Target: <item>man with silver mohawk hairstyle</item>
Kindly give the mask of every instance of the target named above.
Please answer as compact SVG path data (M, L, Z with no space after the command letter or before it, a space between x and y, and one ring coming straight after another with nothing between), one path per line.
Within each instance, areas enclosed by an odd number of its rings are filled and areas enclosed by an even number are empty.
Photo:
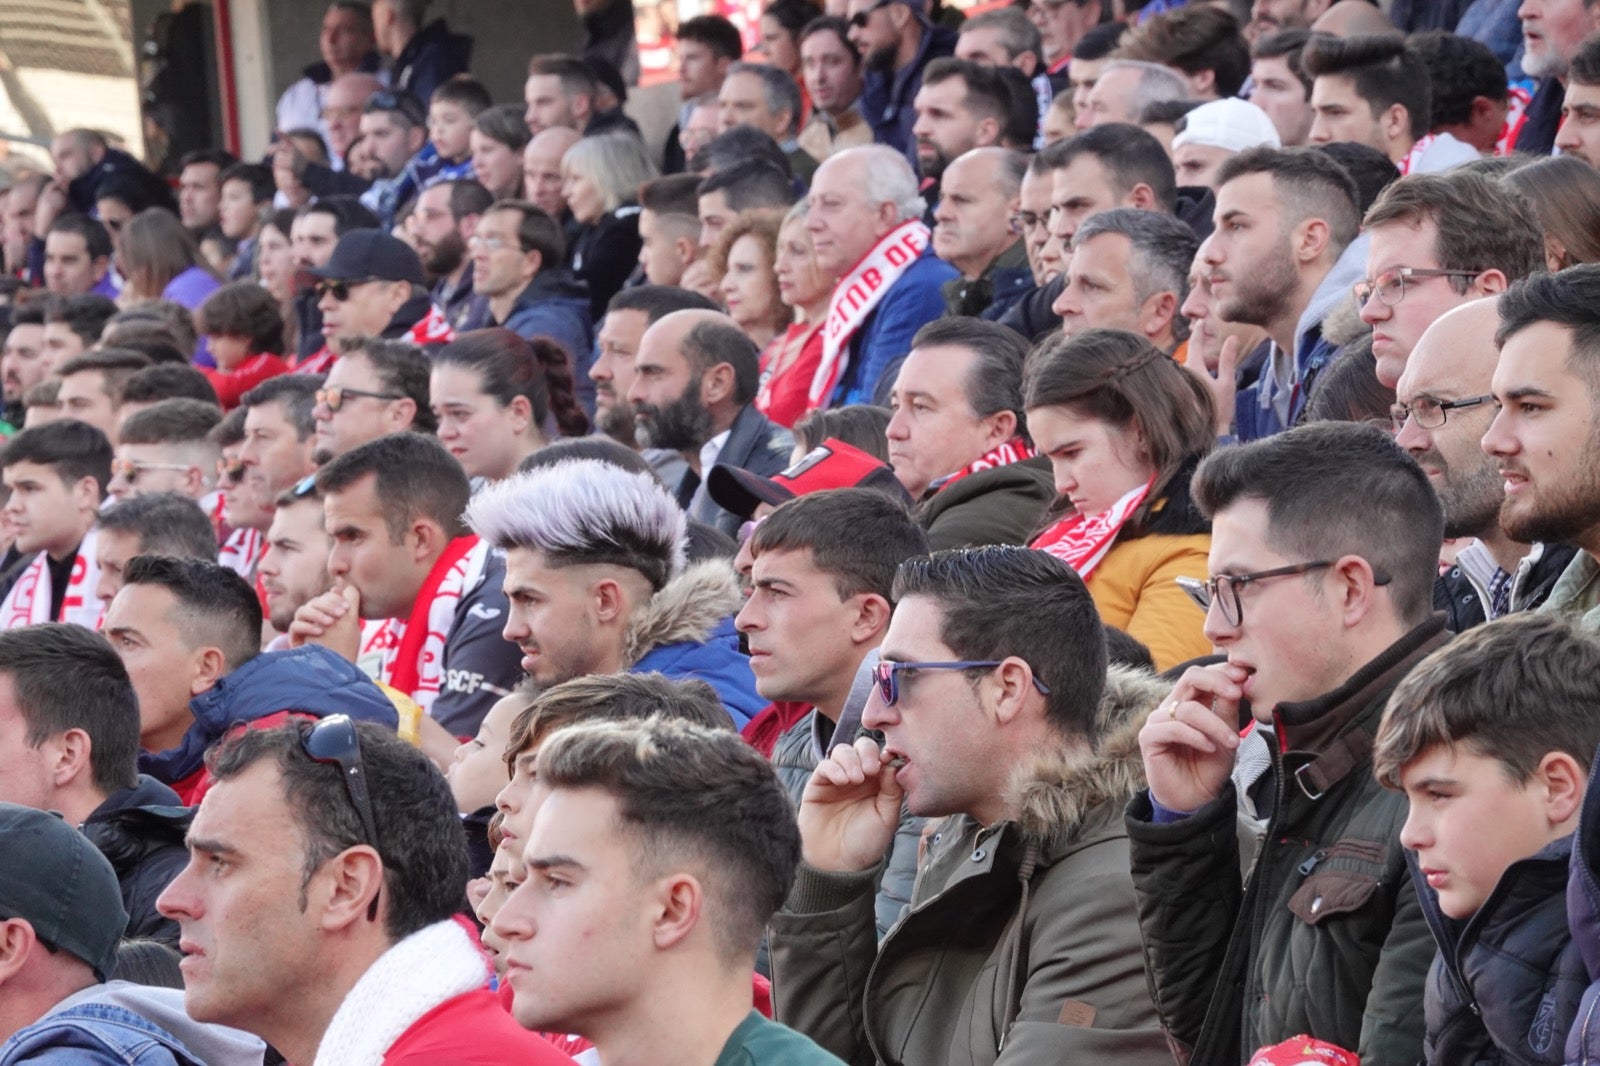
M686 517L672 496L651 475L588 459L565 461L502 480L481 490L467 509L466 521L480 537L506 552L504 587L509 606L503 637L521 649L523 669L543 687L591 674L656 671L672 679L697 678L711 683L739 728L764 707L732 620L743 599L734 574L724 559L685 567Z

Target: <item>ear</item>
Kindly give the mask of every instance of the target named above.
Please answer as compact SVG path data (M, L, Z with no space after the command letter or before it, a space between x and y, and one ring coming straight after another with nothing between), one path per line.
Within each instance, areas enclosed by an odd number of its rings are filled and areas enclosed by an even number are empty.
M191 695L196 696L211 689L219 679L228 672L225 656L221 649L216 647L205 647L198 650L191 669Z
M579 93L574 96L571 110L575 121L579 122L580 126L586 124L587 120L594 112L593 97L586 93Z
M1154 340L1171 326L1178 307L1177 297L1175 293L1167 291L1154 294L1146 299L1139 312L1139 321L1141 330L1148 339Z
M1184 76L1191 88L1191 97L1197 99L1204 99L1213 95L1215 91L1215 71L1210 69L1203 69Z
M624 621L630 613L629 597L619 582L612 578L601 578L591 587L590 594L593 600L597 620L603 623L614 623Z
M30 923L22 918L0 921L0 986L20 972L32 955L33 947L38 941Z
M1501 270L1492 268L1481 273L1473 280L1470 291L1475 292L1482 296L1497 295L1505 292L1509 284L1508 280Z
M411 283L398 281L391 283L390 297L391 313L396 311L411 299Z
M408 397L397 401L391 401L392 407L388 418L396 428L396 432L403 431L414 422L417 412L417 406L416 401Z
M1548 272L1555 273L1569 265L1568 258L1568 252L1564 244L1557 238L1547 233L1545 237L1545 252Z
M207 487L205 471L198 466L192 466L183 475L184 494L198 499Z
M715 364L706 371L701 380L701 396L703 404L709 408L726 400L731 402L736 382L736 375L732 365L724 362Z
M92 740L87 732L80 728L71 728L46 742L52 785L57 788L64 788L83 778L84 771L91 769Z
M519 394L514 396L508 408L511 417L514 421L516 431L520 433L526 430L532 422L531 403L527 397Z
M1386 138L1391 141L1403 139L1410 136L1411 121L1408 109L1403 104L1392 104L1377 116L1379 129Z
M1587 774L1571 755L1561 751L1551 751L1545 755L1534 772L1531 784L1536 784L1543 788L1546 817L1552 827L1559 827L1577 816L1584 796Z
M1030 693L1038 696L1038 691L1033 684L1033 673L1031 667L1019 657L1013 656L1004 660L986 680L985 686L993 701L992 710L997 723L1003 725L1020 721L1028 706Z
M1346 628L1353 628L1376 610L1380 586L1376 582L1374 570L1366 559L1355 555L1346 555L1338 560L1331 569L1336 582L1337 607Z
M1330 230L1325 220L1317 218L1307 218L1296 226L1292 236L1291 247L1297 263L1310 263L1321 257L1328 247L1330 239Z
M98 511L103 495L99 482L91 474L78 479L72 486L71 493L74 504L79 510L88 511Z
M1025 76L1032 77L1037 71L1040 64L1040 57L1031 50L1024 50L1016 55L1012 61L1012 65L1022 72Z
M1017 425L1017 419L1014 412L1007 410L1003 410L990 415L987 420L988 426L987 440L991 442L991 446L997 446L1008 441L1016 435Z
M419 517L412 521L408 534L413 543L413 559L420 562L435 558L442 552L449 539L442 528L432 519Z
M879 239L900 224L897 206L891 202L884 202L877 205L876 220L878 227L876 232ZM904 6L898 4L893 6L897 9Z
M524 268L527 272L526 276L531 278L537 275L542 269L542 252L534 249L524 253Z
M654 945L658 950L670 949L686 940L699 923L704 903L704 891L698 880L687 873L678 873L664 878L657 883L656 891L659 895L659 910L653 923Z
M427 135L425 127L412 127L407 134L407 142L410 148L410 154L414 156L422 147L426 140Z
M93 276L96 283L98 283L104 279L109 270L109 257L102 256L94 259L91 267Z
M350 848L330 861L318 872L310 889L307 909L317 913L319 927L325 932L338 932L365 922L370 904L381 891L383 879L383 866L378 853L368 844Z
M892 607L884 597L875 593L864 593L857 596L857 615L851 627L851 638L854 643L864 645L881 640L889 622L892 612Z
M457 224L458 234L464 242L469 241L476 231L481 215L477 214L469 214L462 217Z
M980 120L975 129L974 140L975 145L981 147L998 144L1001 132L1001 127L999 121L990 116Z
M1158 206L1157 198L1153 190L1148 184L1138 182L1129 192L1125 198L1123 206L1133 207L1142 210L1156 210Z
M678 237L673 242L673 247L682 264L686 267L696 261L700 248L696 239L689 237Z

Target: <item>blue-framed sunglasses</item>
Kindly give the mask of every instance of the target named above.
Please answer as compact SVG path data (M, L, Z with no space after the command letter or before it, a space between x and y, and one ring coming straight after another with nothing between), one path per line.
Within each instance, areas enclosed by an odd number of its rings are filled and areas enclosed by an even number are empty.
M931 670L948 670L967 671L981 669L992 669L1002 664L1002 661L897 662L880 660L874 668L874 676L880 697L885 706L894 706L900 697L899 676L902 672ZM1050 688L1035 675L1031 682L1042 695L1049 696Z

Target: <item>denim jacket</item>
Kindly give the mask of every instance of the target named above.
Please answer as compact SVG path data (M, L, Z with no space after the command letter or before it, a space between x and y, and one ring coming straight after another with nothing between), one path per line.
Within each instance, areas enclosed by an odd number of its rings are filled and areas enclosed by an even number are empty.
M183 1012L181 992L116 982L93 986L63 1001L55 1010L15 1033L0 1046L0 1066L37 1062L60 1066L260 1066L266 1046L258 1039L235 1030L192 1022ZM151 1018L162 1019L191 1039L189 1045Z

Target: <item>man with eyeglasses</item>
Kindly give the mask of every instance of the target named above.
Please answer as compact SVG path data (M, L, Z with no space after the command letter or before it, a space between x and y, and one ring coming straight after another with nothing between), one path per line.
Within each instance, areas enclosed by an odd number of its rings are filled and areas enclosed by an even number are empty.
M343 342L362 336L427 341L414 335L431 310L423 267L414 249L382 230L356 229L341 237L326 265L309 271L316 280L317 308L322 317L322 332L330 353L336 358Z
M1380 383L1394 388L1406 368L1408 357L1425 329L1450 307L1504 292L1509 283L1546 268L1542 230L1528 201L1507 186L1475 174L1458 171L1444 174L1413 174L1387 186L1367 213L1362 227L1368 238L1366 277L1353 288L1362 320L1372 327L1372 347Z
M292 1063L366 1063L418 1066L434 1063L520 1063L547 1066L570 1061L541 1038L522 1029L487 986L488 970L474 936L457 919L468 871L467 844L448 784L423 754L382 727L338 715L231 735L208 760L216 782L201 804L188 835L191 860L157 904L182 930L184 1005L189 1017L254 1031Z
M1045 72L1053 77L1068 74L1074 49L1080 39L1101 21L1101 8L1089 0L1033 0L1026 7L1026 14L1039 31L1042 43Z
M430 362L420 349L410 343L365 337L348 342L340 359L332 366L317 394L312 416L316 424L314 460L319 466L365 443L391 433L414 432L432 433L438 424L429 401Z
M943 172L939 201L934 211L933 247L937 255L961 272L961 277L945 283L943 289L948 313L996 320L1033 286L1033 276L1017 220L1022 180L1028 165L1027 155L1004 147L975 148L953 160Z
M540 335L560 343L576 361L586 360L593 345L593 324L587 287L563 263L567 244L558 222L546 212L527 201L501 200L482 213L467 244L476 296L462 324L462 331L497 326L509 329L528 340Z
M1398 836L1408 814L1404 797L1381 788L1372 774L1371 740L1390 693L1412 667L1447 638L1431 603L1444 518L1438 498L1418 464L1377 428L1354 423L1319 423L1211 454L1196 472L1191 493L1213 527L1205 631L1226 661L1189 668L1139 732L1148 789L1129 806L1127 823L1149 971L1171 1033L1199 1064L1243 1063L1256 1049L1307 1032L1374 1062L1413 1062L1422 1055L1422 986L1435 951ZM1261 833L1253 862L1241 862L1238 821L1242 816Z
M862 724L883 734L835 747L807 783L798 816L804 861L787 901L771 922L776 1016L850 1062L891 1059L924 1066L971 1061L1162 1063L1172 1058L1145 980L1122 812L1138 776L1133 730L1159 697L1159 686L1107 666L1104 631L1082 581L1054 557L1018 546L946 551L900 564L893 588L895 603ZM899 824L902 803L913 816L948 819L928 838L911 909L879 944L871 917L877 874Z
M849 38L865 61L861 109L872 128L875 142L899 150L915 168L918 159L912 129L917 117L913 102L922 85L922 72L932 60L953 55L958 34L953 29L928 22L925 0L848 0Z
M1445 537L1465 542L1434 586L1434 607L1445 614L1447 628L1455 632L1543 603L1577 549L1562 542L1522 542L1503 531L1498 517L1507 494L1495 462L1479 445L1496 412L1491 386L1497 358L1494 335L1499 323L1496 298L1473 301L1443 313L1421 336L1396 386L1397 403L1392 408L1395 441L1420 464L1442 501Z

